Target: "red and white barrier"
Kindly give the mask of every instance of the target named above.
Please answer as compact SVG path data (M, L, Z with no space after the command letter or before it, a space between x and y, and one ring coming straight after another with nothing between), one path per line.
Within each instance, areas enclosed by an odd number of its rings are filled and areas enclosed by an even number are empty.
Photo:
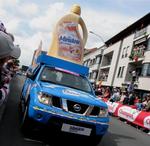
M150 130L150 112L141 111L137 110L133 107L125 105L120 104L122 103L117 102L113 102L107 101L105 99L107 106L108 104L108 109L109 113L111 113L115 116L122 118L130 122L134 123L134 124Z

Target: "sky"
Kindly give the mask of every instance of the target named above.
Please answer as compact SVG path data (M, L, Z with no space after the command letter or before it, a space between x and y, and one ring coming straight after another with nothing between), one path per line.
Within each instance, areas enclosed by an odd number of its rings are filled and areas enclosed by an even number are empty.
M4 23L6 28L8 32L13 34L15 38L15 42L14 43L19 45L21 49L21 55L19 59L21 65L30 65L32 58L34 50L37 49L41 39L43 43L43 50L48 51L51 44L52 34L56 24L60 18L69 13L70 10L73 4L79 4L81 7L81 16L84 21L89 32L91 31L96 34L88 33L88 39L85 48L90 49L96 47L100 47L103 43L102 39L106 41L139 19L145 15L150 12L150 0L0 0L0 20Z

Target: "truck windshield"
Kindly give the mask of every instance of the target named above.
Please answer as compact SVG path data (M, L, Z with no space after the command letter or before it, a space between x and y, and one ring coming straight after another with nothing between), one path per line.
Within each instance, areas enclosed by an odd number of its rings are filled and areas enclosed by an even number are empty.
M92 91L91 87L87 79L84 77L77 74L70 73L66 71L60 70L55 68L45 67L42 72L40 76L40 80L44 82L48 82L61 85L69 87L91 93Z

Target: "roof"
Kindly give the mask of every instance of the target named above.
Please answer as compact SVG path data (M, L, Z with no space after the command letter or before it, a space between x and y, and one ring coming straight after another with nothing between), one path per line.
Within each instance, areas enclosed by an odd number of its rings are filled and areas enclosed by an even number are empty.
M93 48L91 49L84 49L84 55L87 55L91 53L96 51L98 48Z
M113 44L118 41L129 35L134 31L141 28L142 27L140 26L145 27L149 24L150 24L150 13L146 14L145 16L138 20L134 23L129 26L114 36L105 42L107 46L108 45Z

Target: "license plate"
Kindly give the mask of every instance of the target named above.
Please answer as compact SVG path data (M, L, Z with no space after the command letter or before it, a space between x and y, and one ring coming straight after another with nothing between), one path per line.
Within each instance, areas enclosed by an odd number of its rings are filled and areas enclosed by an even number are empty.
M90 136L91 132L92 129L79 126L72 125L64 123L63 124L61 130L62 131L72 133L81 135Z

